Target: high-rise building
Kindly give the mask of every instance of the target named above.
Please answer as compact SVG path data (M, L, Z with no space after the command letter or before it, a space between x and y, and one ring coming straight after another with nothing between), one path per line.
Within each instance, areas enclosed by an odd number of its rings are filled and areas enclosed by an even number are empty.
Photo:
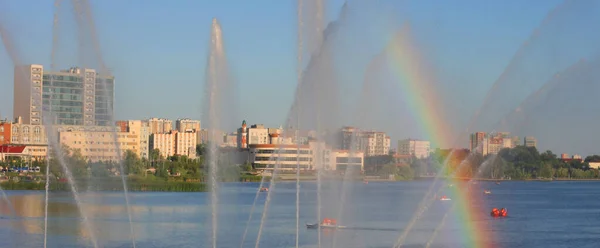
M534 137L530 136L528 136L524 138L524 145L527 147L536 147L537 145L537 141Z
M417 158L426 158L430 156L430 143L429 141L409 139L404 139L406 140L402 140L398 141L398 151L399 155L407 155L414 156Z
M387 134L383 132L369 131L365 133L365 137L367 142L366 152L366 156L376 156L389 155L390 150L391 146L391 142L390 137L386 135Z
M14 117L23 117L23 124L32 124L37 125L42 124L42 110L53 111L52 124L61 125L107 126L111 124L111 118L113 114L114 94L114 77L110 76L99 75L94 69L90 69L74 67L69 69L56 72L45 72L42 65L31 64L27 65L16 66L14 72Z
M167 133L171 132L173 126L171 120L160 118L152 118L148 120L147 121L150 129L150 133L153 134L160 134Z
M176 122L176 129L180 132L195 132L199 133L201 128L200 121L198 120L193 120L189 119L185 118L187 119L177 119Z
M482 143L485 138L486 134L485 132L477 132L470 135L470 144L469 148L471 151L478 150L478 148L480 153L481 153L482 145L483 147Z

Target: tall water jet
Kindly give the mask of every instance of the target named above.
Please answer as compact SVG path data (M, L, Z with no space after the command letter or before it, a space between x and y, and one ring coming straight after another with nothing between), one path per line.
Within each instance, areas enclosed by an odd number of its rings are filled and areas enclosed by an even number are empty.
M212 246L217 248L218 220L218 191L218 149L219 143L218 134L221 129L221 122L225 108L225 94L230 86L227 69L227 64L224 47L221 27L216 18L212 19L211 36L208 61L207 64L205 85L207 95L205 101L205 105L206 111L203 113L208 113L207 119L209 136L208 142L208 159L206 161L209 172L209 182L211 190L211 206Z
M48 216L49 193L50 179L50 152L46 156L45 186L45 192L44 215L44 239L43 243L45 248L47 247ZM52 30L52 38L51 62L51 70L55 70L55 63L56 53L58 42L58 34L59 30L58 25L58 21L59 8L62 0L55 0L54 5L53 23ZM51 77L50 82L51 86L53 83L53 77Z
M127 176L125 172L122 155L118 138L114 116L114 108L113 104L114 98L114 78L106 66L102 55L92 11L89 1L85 0L71 0L73 5L78 28L79 42L80 49L79 53L80 57L80 64L87 68L87 64L98 69L98 74L104 77L95 80L95 90L96 94L102 97L96 97L96 107L105 110L106 115L96 115L95 125L109 126L112 131L112 137L115 147L123 191L123 195L125 200L125 206L130 228L130 236L133 248L136 248L135 233L133 223L127 184ZM83 46L91 43L93 52L93 56L87 56L87 49Z
M299 125L299 115L300 111L298 107L296 115L297 120L296 123L296 128L295 137L297 145L297 151L296 178L296 208L295 247L298 248L299 242L300 217L299 213L300 209L300 146L299 134L300 130ZM303 0L298 0L297 14L298 22L298 32L297 37L298 41L297 48L297 84L300 84L302 80L303 54L303 31L302 33L303 25L302 9L303 7Z
M592 30L597 30L598 16L598 9L594 2L584 1L565 0L549 12L518 49L511 59L506 67L487 92L482 104L471 117L468 123L466 132L470 132L476 129L491 129L497 120L497 116L504 116L512 110L531 93L540 88L541 84L551 79L554 73L565 69L581 58L598 52L600 41L600 37ZM510 99L500 97L508 94L512 95Z

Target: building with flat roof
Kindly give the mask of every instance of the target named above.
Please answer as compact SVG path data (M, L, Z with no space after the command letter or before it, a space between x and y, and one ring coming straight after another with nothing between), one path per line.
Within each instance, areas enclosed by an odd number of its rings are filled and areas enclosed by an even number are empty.
M398 155L407 155L414 156L420 159L429 157L431 153L430 148L430 142L423 140L406 139L398 141Z
M270 144L249 144L248 146L250 153L250 160L254 168L260 170L265 170L270 171L274 170L276 165L279 165L278 170L287 171L296 171L297 164L299 164L300 170L313 170L313 162L312 164L313 157L311 148L307 145L302 145L299 147L298 145Z
M56 72L45 72L42 65L31 64L16 66L14 72L14 96L13 117L23 117L23 123L37 125L42 124L42 110L52 111L53 115L51 119L53 125L71 125L104 126L110 125L113 114L114 96L114 76L100 75L93 69L73 67L69 69Z

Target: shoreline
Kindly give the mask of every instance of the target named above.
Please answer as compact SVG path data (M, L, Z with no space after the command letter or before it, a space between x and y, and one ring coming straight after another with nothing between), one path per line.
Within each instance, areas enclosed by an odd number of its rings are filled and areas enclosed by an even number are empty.
M209 192L210 190L207 184L201 182L151 181L147 182L139 181L133 181L127 183L129 192ZM479 178L475 179L459 178L449 178L453 180L467 181L469 180L485 182L551 182L555 181L566 182L593 182L600 181L600 178L581 179L565 178L559 178L550 180L544 179L516 179L512 180L502 179L493 179ZM31 182L4 182L0 183L3 190L8 191L28 190L37 191L45 191L45 184L43 181L39 182ZM123 188L119 182L100 183L93 185L77 185L81 191L108 192L122 192ZM422 177L413 179L403 180L353 178L348 181L354 182L386 182L384 183L397 182L426 181L436 179L433 177ZM52 182L49 191L55 192L66 191L70 191L70 188L66 182ZM261 180L245 180L247 181L221 182L224 183L260 183ZM295 182L295 179L289 178L276 178L274 182ZM316 178L305 178L300 179L301 182L316 182ZM342 181L343 177L323 178L330 181ZM266 183L271 178L265 178ZM449 179L442 177L438 179Z

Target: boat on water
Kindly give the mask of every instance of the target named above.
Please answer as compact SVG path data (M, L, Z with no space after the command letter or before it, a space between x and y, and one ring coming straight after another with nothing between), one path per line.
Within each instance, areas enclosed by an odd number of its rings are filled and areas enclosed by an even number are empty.
M268 192L269 190L269 189L265 187L261 187L263 188L260 188L260 192Z
M500 181L499 183L497 180L496 185L500 185Z
M507 210L506 208L496 209L498 208L493 208L490 214L491 216L496 218L499 217L507 217Z
M489 190L484 190L484 194L491 194L491 191Z
M324 218L322 222L320 223L309 224L307 223L306 225L307 229L316 229L320 228L329 229L336 229L345 228L345 226L343 226L337 225L337 221L334 219Z
M445 195L441 197L440 200L441 201L447 201L451 200L451 199L447 197Z

